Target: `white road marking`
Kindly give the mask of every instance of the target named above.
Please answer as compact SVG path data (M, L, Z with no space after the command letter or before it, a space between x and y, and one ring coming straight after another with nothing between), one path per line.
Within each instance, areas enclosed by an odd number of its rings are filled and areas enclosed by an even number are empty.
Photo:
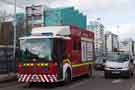
M115 83L113 84L118 83L122 82L122 80L120 79L116 79L118 80L113 80L112 83Z
M134 84L133 84L130 89L131 90L135 90L135 88Z
M135 82L133 80L130 90L135 90Z

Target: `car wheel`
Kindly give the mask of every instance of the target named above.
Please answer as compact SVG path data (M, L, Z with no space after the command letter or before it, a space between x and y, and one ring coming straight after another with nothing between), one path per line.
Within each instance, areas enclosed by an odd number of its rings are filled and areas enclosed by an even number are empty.
M109 74L105 71L104 70L104 75L105 79L108 79L109 78Z
M131 76L131 72L129 71L126 76L126 78L130 78Z
M131 74L132 78L134 76L134 72L132 70Z

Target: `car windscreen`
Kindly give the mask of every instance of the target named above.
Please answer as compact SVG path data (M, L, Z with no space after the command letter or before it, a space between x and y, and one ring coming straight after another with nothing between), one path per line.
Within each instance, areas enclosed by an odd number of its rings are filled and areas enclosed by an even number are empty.
M104 63L103 62L103 59L105 58L102 57L98 57L95 61L95 63L100 64Z
M130 60L129 59L129 55L111 55L113 56L109 56L108 59L110 61L122 62Z

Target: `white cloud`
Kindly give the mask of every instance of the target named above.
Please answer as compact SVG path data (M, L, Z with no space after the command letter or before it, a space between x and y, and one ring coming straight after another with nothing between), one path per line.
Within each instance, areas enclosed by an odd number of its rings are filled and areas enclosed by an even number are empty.
M49 4L49 7L53 8L60 7L67 7L74 6L73 3L72 3L67 0L57 0Z
M117 15L121 15L129 13L130 10L131 12L131 8L133 8L134 7L135 9L134 5L133 7L133 1L135 0L57 0L53 2L51 2L53 3L49 5L52 7L59 7L72 6L70 5L74 6L79 9L85 13L90 16L91 14L92 12L92 14L95 13L95 14L100 13L105 13L110 15L114 14Z
M88 21L94 18L95 20L97 17L101 17L102 22L108 27L107 29L108 29L114 33L119 34L121 40L122 39L128 38L130 37L134 38L135 34L135 11L134 13L135 5L134 6L135 1L133 0L57 0L50 4L51 7L58 7L73 6L86 14L87 14L88 20ZM119 29L116 28L117 24L121 25L120 26ZM110 26L109 26L106 24L114 24Z
M115 33L118 33L118 30L116 28L116 24L118 24L120 25L119 32L120 38L124 38L133 37L135 36L135 14L134 9L135 11L135 4L134 6L135 0L17 0L17 5L20 6L19 5L24 7L28 5L35 4L49 5L51 7L64 7L73 6L78 9L82 12L86 14L87 14L88 20L89 21L93 18L101 17L101 19L103 23L106 27L107 24L114 24L111 26L107 26L109 30ZM1 9L5 9L9 12L13 12L13 8L14 9L12 5L4 5L4 4L0 2L1 7L0 7ZM13 4L14 2L14 0L0 0L1 1L8 1ZM18 8L17 12L18 11L22 11L26 10L24 8L22 9ZM3 7L5 8L2 8Z
M135 34L135 24L119 24L119 28L117 28L117 25L106 25L105 29L106 31L110 31L118 35L119 35L120 40L131 38L135 40L135 36L134 38Z
M41 5L48 6L48 4L56 0L51 1L53 0L16 0L17 5L16 9L17 7L17 12L24 12L25 11L25 7L27 6L36 5ZM13 13L14 11L14 2L15 4L14 0L0 0L0 6L1 4L0 10L5 10L9 13Z
M80 10L85 12L90 11L95 11L99 9L99 10L104 9L108 9L108 7L111 7L113 3L114 0L57 0L53 2L49 5L52 7L61 7L70 6L74 6L76 8L80 9Z
M94 0L97 2L94 2L98 4L96 5L100 7L98 8L104 8L102 9L106 8L105 9L111 6L112 6L113 2L113 0Z
M1 2L0 1L1 6L0 10L8 12L6 13L8 14L13 14L14 12L14 6L12 5ZM24 9L16 7L17 11L17 13L20 12L24 12Z

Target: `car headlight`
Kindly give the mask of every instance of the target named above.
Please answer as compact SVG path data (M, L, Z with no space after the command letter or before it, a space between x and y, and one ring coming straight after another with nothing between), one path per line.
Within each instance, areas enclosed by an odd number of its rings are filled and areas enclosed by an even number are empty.
M104 65L105 68L110 68L110 66L105 64Z
M129 67L127 66L122 67L123 70L129 70Z
M108 66L103 67L106 69L110 69L110 67Z
M111 67L105 66L105 68L109 68Z

